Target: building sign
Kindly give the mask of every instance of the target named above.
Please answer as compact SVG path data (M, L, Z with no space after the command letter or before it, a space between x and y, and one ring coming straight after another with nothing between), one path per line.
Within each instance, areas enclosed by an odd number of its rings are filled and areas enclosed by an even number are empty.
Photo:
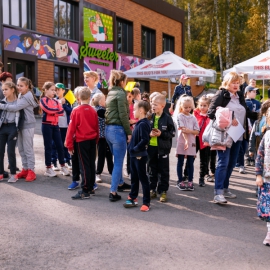
M97 42L102 42L107 41L112 42L113 40L113 17L110 16L96 11L88 8L84 8L84 41Z
M88 47L82 49L82 45L80 49L80 58L83 57L84 59L84 71L88 71L92 70L97 72L99 75L100 79L100 83L105 89L107 86L107 82L109 78L110 74L110 70L114 69L113 68L113 61L118 61L114 59L118 58L118 54L114 52L113 51L113 44L95 43L88 43ZM81 49L84 52L82 53L81 54ZM89 50L86 49L88 48Z
M4 28L4 50L26 54L36 56L41 59L46 59L64 62L75 64L78 64L78 51L79 45L76 43L67 41L60 38L55 38L49 37L35 33L26 32L8 28Z
M117 66L116 68L124 72L129 70L133 68L138 66L139 65L144 63L145 61L145 59L140 58L133 56L127 56L122 54L118 54L119 57L118 58Z

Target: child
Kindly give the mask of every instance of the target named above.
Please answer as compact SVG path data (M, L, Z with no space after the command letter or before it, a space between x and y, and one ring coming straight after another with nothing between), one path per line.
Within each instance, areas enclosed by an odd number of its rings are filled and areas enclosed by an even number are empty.
M140 89L135 87L136 88L133 88L131 92L133 96L133 102L136 103L140 101L141 99L141 94Z
M149 122L146 117L146 115L150 108L150 104L146 101L140 101L134 104L134 117L140 120L135 125L131 140L128 146L128 151L130 154L131 176L131 191L129 194L128 199L123 206L127 208L137 206L138 202L137 198L139 190L139 180L142 186L143 192L143 204L140 210L144 212L149 211L150 205L150 188L148 179L146 171L147 155L147 150L150 138L149 135L151 131L151 127Z
M256 182L257 186L262 187L264 183L264 182L268 184L270 183L270 159L269 161L270 153L270 147L269 143L270 139L270 130L267 130L265 134L260 143L255 164L256 178ZM267 226L268 230L267 234L263 242L264 245L269 246L270 246L270 222L267 222ZM266 122L269 127L270 123L270 110L269 108L266 114ZM265 208L270 208L268 207L270 203L270 202L266 200L265 204ZM257 198L260 199L260 197Z
M23 117L24 113L23 110L16 112L12 112L4 111L0 110L0 182L4 177L4 161L5 147L7 144L8 157L11 176L8 182L11 183L17 182L18 178L16 175L16 160L15 147L17 142L18 132L21 128L23 123ZM15 84L11 82L7 82L2 85L3 94L5 98L1 102L1 104L16 105L18 95L18 91Z
M72 109L71 105L64 97L68 90L66 90L65 85L61 83L58 83L55 85L56 89L56 93L58 102L63 106L64 112L63 116L59 116L58 123L60 129L61 137L63 143L65 162L70 170L72 167L70 162L71 158L66 147L64 145L67 129L70 120L70 116ZM55 171L59 171L59 169L57 166L57 153L55 144L53 141L52 150L52 156L53 170Z
M197 120L199 128L199 134L196 138L196 151L197 153L199 149L200 155L200 173L199 184L200 188L205 186L204 177L209 174L208 173L208 162L210 155L210 148L209 146L205 146L202 140L202 136L205 129L208 124L209 124L210 120L207 115L208 107L209 109L210 100L205 96L203 96L199 98L197 107L194 111L194 115Z
M75 141L74 139L74 152L72 156L71 154L72 162L72 183L68 186L68 190L74 190L80 187L78 181L80 181L80 170L79 163L78 154ZM76 99L76 102L75 102L77 106L72 107L74 108L80 106L81 102L78 94L81 89L85 87L82 86L81 86L74 88L74 95Z
M45 82L42 89L43 91L42 97L40 103L41 108L43 112L42 121L42 132L44 141L45 153L45 160L46 170L44 174L46 176L53 177L57 176L51 166L52 140L53 140L57 149L59 161L61 168L60 170L62 174L66 176L70 175L68 169L65 165L63 144L61 138L61 136L58 124L58 120L59 116L63 115L64 110L63 110L62 106L58 101L54 99L55 93L55 86L53 82Z
M96 148L96 144L99 138L99 130L98 119L97 114L93 108L89 105L91 92L87 87L83 87L79 92L78 95L82 104L76 108L72 111L71 118L67 133L66 140L66 146L68 149L70 154L73 155L74 153L74 136L75 138L75 144L77 148L78 153L81 177L82 177L82 185L81 183L82 190L72 197L72 199L90 199L90 194L94 194L93 190L95 181L95 168Z
M160 197L160 202L167 202L167 193L169 186L169 156L172 145L172 139L175 135L175 129L173 121L171 117L167 114L163 112L163 110L166 104L166 97L158 93L152 100L152 110L153 114L150 122L151 126L150 140L148 150L149 159L148 160L148 170L150 185L150 194L152 199L157 197L157 192L162 195ZM158 184L158 176L160 173L160 181Z
M178 181L177 186L180 190L184 191L188 190L189 192L194 190L193 180L194 168L193 162L194 164L194 159L196 155L196 140L195 136L199 134L199 127L196 118L189 113L194 109L194 102L192 97L184 95L180 96L179 113L177 119L178 130L180 130L179 135L177 140L176 155L178 158L177 169ZM183 179L182 169L185 156L187 159L188 181L187 187Z
M17 146L21 157L22 163L22 171L15 176L19 179L23 178L27 179L24 181L30 182L36 180L36 175L34 171L35 167L35 156L33 143L35 127L36 119L35 121L34 110L38 105L38 102L32 90L33 86L30 80L24 77L20 77L17 81L17 86L19 93L18 99L16 105L4 104L0 104L0 109L5 110L9 112L15 112L19 110L24 110L24 122L22 128L19 133L18 136Z
M98 151L98 157L96 173L96 180L97 184L102 182L101 175L104 167L105 159L106 158L108 170L110 175L112 175L113 167L113 160L111 151L105 138L105 114L106 110L105 105L105 98L104 94L100 93L98 93L94 95L92 99L91 104L97 112L99 125L99 139L97 147Z

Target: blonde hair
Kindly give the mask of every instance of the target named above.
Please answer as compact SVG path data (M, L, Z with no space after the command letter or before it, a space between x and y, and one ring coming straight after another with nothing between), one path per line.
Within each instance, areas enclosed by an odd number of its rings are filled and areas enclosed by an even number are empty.
M230 84L233 82L238 81L239 81L239 85L240 83L240 76L235 72L231 72L227 73L224 77L224 78L220 88L223 88L228 89Z
M82 87L78 92L78 97L79 97L81 101L85 101L89 99L90 99L91 93L90 89L87 87Z
M197 109L199 107L199 103L201 102L205 102L209 107L211 100L205 95L204 95L200 97L197 103Z
M155 96L154 96L152 100L152 102L156 102L160 103L165 106L166 104L166 97L163 95L159 94Z
M91 104L89 105L94 106L98 106L100 101L103 97L104 97L106 96L102 93L97 93L92 97Z
M76 99L78 98L78 94L81 89L85 87L83 86L79 86L75 88L73 93Z
M158 92L154 92L150 94L149 99L151 103L152 101L153 100L155 96L160 95L162 95Z
M109 80L110 89L114 86L120 86L120 84L121 82L126 80L127 78L127 77L122 71L116 70L112 69L114 70L111 70Z
M135 88L132 89L131 94L134 95L134 98L138 96L140 93L140 89L139 89L135 87Z
M12 82L6 82L2 84L2 89L5 85L6 86L10 89L14 89L14 94L13 92L14 96L18 97L19 94L17 86Z
M191 106L193 110L195 107L193 98L190 96L188 96L184 94L184 95L181 96L179 100L179 112L182 112L182 106L186 103L191 103Z
M95 78L95 82L96 84L99 80L99 76L97 72L93 71L87 71L82 74L85 76L87 76Z

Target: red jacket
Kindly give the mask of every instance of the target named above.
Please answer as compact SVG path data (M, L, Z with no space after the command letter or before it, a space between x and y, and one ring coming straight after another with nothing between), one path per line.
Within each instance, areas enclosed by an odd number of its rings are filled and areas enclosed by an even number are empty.
M64 114L64 110L62 107L62 106L57 100L46 97L42 97L40 101L40 106L43 111L42 122L42 123L47 124L54 125L58 125L58 118Z
M78 142L89 140L96 139L96 142L98 142L99 136L99 132L98 117L96 112L91 106L86 104L82 104L74 109L73 110L71 114L69 126L67 131L65 144L69 151L73 150L74 148L74 138L75 136L75 141Z
M210 118L206 115L205 116L200 114L200 113L199 109L195 109L193 113L197 120L199 128L200 128L200 131L198 136L199 136L200 145L200 149L202 149L206 147L203 142L202 140L202 136L206 127L209 123L210 122Z

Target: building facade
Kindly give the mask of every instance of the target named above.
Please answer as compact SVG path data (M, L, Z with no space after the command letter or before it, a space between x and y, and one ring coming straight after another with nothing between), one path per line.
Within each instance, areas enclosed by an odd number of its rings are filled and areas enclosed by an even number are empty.
M106 89L110 71L114 68L125 71L159 55L163 52L169 50L183 57L184 49L184 12L162 0L102 0L0 0L1 5L0 10L1 33L0 38L0 58L4 65L4 71L8 71L13 74L14 79L23 76L30 78L35 86L41 88L45 81L63 82L70 89L83 84L83 71L94 70L98 72L100 77L100 86ZM163 82L151 80L140 80L142 91L149 92L167 90L167 82Z

